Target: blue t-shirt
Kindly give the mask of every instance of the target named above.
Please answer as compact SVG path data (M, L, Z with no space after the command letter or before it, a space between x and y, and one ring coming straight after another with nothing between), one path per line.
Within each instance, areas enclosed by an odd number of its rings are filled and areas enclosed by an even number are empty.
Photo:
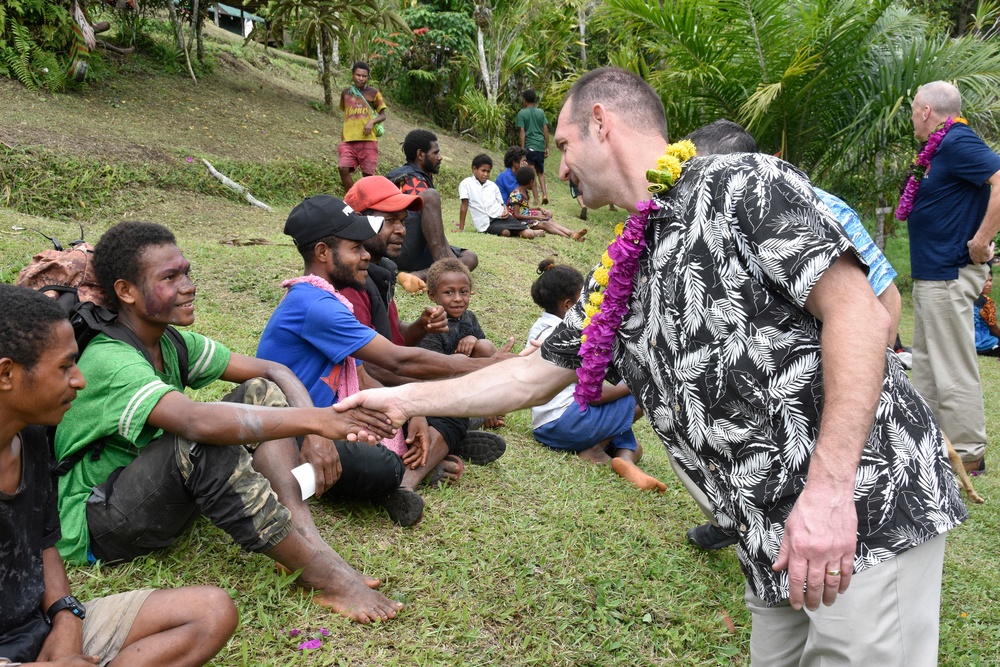
M346 306L332 294L307 283L301 283L292 286L269 320L262 334L257 350L257 357L278 362L290 368L308 390L314 404L318 407L327 407L336 403L336 391L340 381L344 359L366 345L377 335L375 331L361 324Z
M1000 169L1000 158L965 124L956 123L945 136L931 161L930 168L921 182L908 222L912 278L922 280L952 280L957 278L959 269L971 262L967 243L976 233L987 209L990 192L987 180Z
M884 255L879 249L863 225L857 213L842 200L814 186L813 189L819 197L832 211L869 268L867 278L876 296L880 296L893 280L897 274Z
M509 168L503 171L496 179L496 184L500 190L503 202L507 202L511 191L517 188L518 184L515 176L512 170Z
M995 321L995 306L989 297L981 295L974 303L973 313L975 336L975 341L977 352L988 352L1000 345L1000 339L993 335L990 329L990 325L982 315L983 309L989 305L992 313L992 317Z

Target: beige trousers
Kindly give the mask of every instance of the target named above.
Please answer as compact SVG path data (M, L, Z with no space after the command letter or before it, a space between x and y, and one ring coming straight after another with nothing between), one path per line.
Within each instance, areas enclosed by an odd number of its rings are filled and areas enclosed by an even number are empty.
M973 302L980 294L989 270L986 265L971 264L960 269L957 280L941 281L914 280L912 294L914 313L913 363L912 383L932 410L942 429L964 461L976 461L984 456L987 440L983 396L976 350L973 317Z

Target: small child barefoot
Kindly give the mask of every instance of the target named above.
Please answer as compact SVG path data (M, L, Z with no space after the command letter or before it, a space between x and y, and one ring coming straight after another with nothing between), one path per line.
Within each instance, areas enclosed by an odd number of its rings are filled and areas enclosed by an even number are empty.
M666 485L659 480L643 472L632 462L620 457L616 457L611 460L611 466L618 475L643 490L654 491L660 493L664 493L666 489Z

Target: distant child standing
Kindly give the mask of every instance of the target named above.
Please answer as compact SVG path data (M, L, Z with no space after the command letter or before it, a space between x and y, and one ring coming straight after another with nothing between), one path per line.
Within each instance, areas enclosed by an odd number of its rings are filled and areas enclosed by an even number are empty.
M535 181L535 171L530 165L517 170L515 175L518 187L511 191L507 204L511 216L531 228L537 229L579 241L588 233L586 228L576 232L552 220L552 212L544 209L530 209L528 205L529 201L528 193Z
M643 414L625 384L613 385L605 383L601 398L581 411L574 401L575 384L569 385L546 404L532 409L532 426L535 439L554 450L576 452L581 458L601 464L610 462L616 473L642 489L663 492L666 488L665 484L639 470L636 463L641 456L641 449L632 430L632 423ZM557 264L551 259L545 259L538 266L539 277L530 290L534 302L545 311L528 332L528 340L542 341L561 323L567 311L579 300L584 282L582 274L570 266Z
M990 296L993 286L992 265L980 296L975 300L973 312L974 318L975 340L977 353L982 356L1000 356L1000 325L998 327L996 305Z
M374 175L377 167L378 151L378 138L382 132L380 123L386 120L386 104L379 90L369 85L370 69L366 62L358 61L352 66L352 85L342 91L338 108L343 112L342 140L338 147L338 169L345 192L353 186L353 172L359 169L364 176Z
M519 130L519 145L526 150L528 163L533 166L539 175L539 183L542 193L541 205L548 204L547 194L544 176L544 163L549 151L549 133L547 119L544 112L537 105L537 97L535 91L530 88L522 92L523 108L518 111L516 118L516 126ZM533 188L535 201L539 202L537 189Z
M506 237L517 236L524 238L533 238L544 235L543 231L529 229L527 225L512 217L501 196L498 186L489 179L493 164L491 158L485 154L479 154L473 159L472 166L473 175L463 180L458 188L461 201L459 216L459 230L464 230L467 213L471 212L473 224L478 231Z

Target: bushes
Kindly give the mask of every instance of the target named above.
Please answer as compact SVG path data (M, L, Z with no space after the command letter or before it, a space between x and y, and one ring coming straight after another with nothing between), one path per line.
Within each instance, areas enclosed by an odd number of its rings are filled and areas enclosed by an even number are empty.
M65 87L67 80L65 69L57 54L68 53L73 40L72 19L66 6L50 0L6 0L0 7L0 74L20 81L23 85L32 90L44 89L58 91Z

